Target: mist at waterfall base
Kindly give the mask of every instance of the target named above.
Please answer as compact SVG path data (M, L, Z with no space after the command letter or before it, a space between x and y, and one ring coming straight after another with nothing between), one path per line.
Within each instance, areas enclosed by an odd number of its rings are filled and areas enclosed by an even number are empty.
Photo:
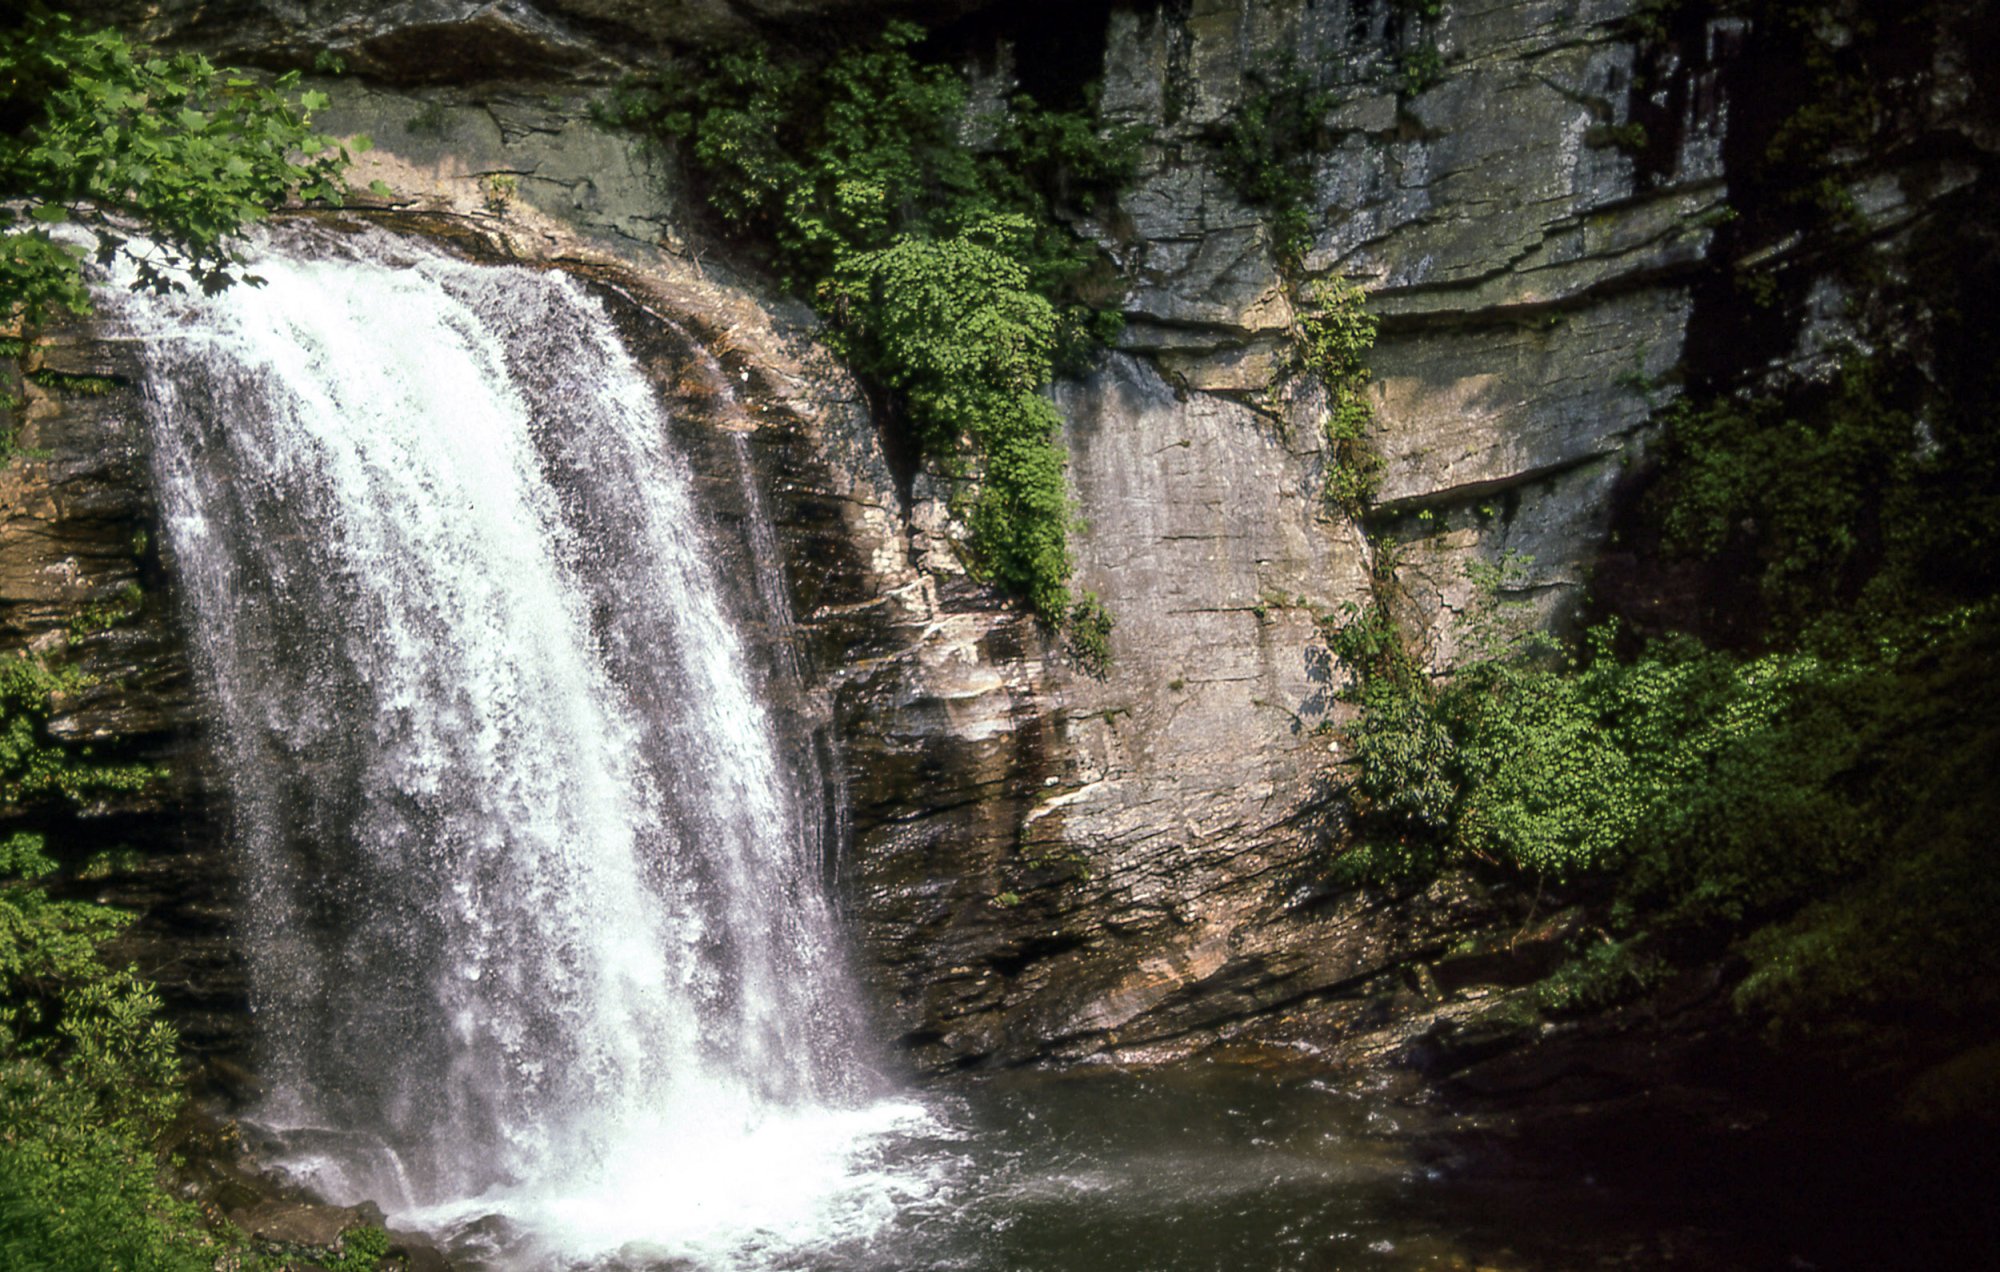
M269 1162L328 1201L372 1201L475 1266L715 1269L1419 1268L1514 1240L1549 1193L1500 1204L1501 1223L1412 1160L1407 1135L1370 1100L1317 1082L1217 1067L1175 1075L1013 1075L902 1094L873 1073L828 889L827 777L769 709L785 660L759 668L731 605L784 603L768 583L732 594L663 409L595 294L568 274L468 263L425 241L294 223L260 237L251 266L266 282L206 298L105 293L120 322L145 345L149 421L167 545L185 600L232 811L264 1099L244 1118Z

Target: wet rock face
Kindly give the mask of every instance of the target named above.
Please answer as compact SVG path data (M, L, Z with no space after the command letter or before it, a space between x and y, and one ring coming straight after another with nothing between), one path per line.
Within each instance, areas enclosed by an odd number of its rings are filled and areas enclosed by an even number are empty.
M105 761L143 763L167 775L143 792L98 794L76 811L13 810L9 827L44 831L53 852L73 863L106 853L111 863L74 891L136 910L143 918L118 939L111 957L138 960L158 980L191 1049L200 1054L235 1054L244 1042L247 1001L243 972L229 938L231 895L217 832L222 814L212 794L174 588L162 548L138 407L134 350L72 329L46 338L27 361L34 377L15 385L25 402L11 419L17 451L0 472L0 657L34 656L73 666L85 677L80 688L57 696L49 732Z

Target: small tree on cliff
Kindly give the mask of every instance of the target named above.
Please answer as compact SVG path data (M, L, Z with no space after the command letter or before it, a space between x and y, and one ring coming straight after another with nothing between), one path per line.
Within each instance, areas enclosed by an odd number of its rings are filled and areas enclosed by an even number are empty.
M114 31L86 29L35 4L0 21L0 322L28 330L52 317L91 309L82 266L92 255L103 264L122 254L136 267L138 285L164 291L192 285L212 292L244 278L229 243L245 225L293 198L336 198L349 155L338 143L311 130L311 115L325 104L319 93L298 93L296 72L266 83L216 68L197 54L160 55L134 45ZM53 230L66 222L85 231L58 238Z

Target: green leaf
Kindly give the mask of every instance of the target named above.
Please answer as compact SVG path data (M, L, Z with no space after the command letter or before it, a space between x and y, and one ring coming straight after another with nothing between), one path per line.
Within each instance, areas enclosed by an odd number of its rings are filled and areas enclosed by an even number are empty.
M11 193L30 204L34 220L48 225L66 220L65 205L87 201L101 210L143 224L158 253L138 267L139 285L154 290L227 282L231 237L250 219L299 195L339 198L345 159L308 129L301 104L287 99L297 76L279 77L276 92L240 75L221 76L199 55L141 56L115 31L82 31L66 19L43 14L26 17L0 44L0 66L15 83L33 83L39 92L19 124L0 143L0 159ZM52 245L31 235L12 235L0 248L0 312L32 328L61 313L86 313L90 301L78 265L88 255L107 263L125 249L121 239L93 225L95 249Z

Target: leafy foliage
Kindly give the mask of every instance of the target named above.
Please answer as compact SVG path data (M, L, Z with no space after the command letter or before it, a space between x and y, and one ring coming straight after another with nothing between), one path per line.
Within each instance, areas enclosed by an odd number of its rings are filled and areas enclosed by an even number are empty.
M1312 282L1294 325L1294 357L1298 367L1318 379L1327 395L1327 413L1324 426L1331 450L1326 482L1327 496L1354 517L1364 513L1379 488L1382 460L1366 444L1365 435L1373 414L1365 392L1369 375L1364 356L1374 346L1379 321L1365 310L1366 294L1356 284L1325 279Z
M1754 574L1772 638L1799 640L1815 629L1822 640L1855 613L1908 616L1978 596L1984 567L2000 553L2000 448L1983 422L1960 412L1935 412L1922 421L1874 360L1850 357L1834 384L1798 399L1758 398L1679 407L1669 415L1663 481L1650 497L1670 553L1745 562Z
M1591 942L1582 953L1535 986L1535 1001L1542 1011L1556 1015L1577 1014L1598 1010L1640 994L1657 982L1666 968L1661 957L1644 949L1643 937L1619 941L1606 938Z
M1329 626L1329 642L1335 655L1356 677L1348 694L1362 709L1350 739L1362 771L1355 793L1365 832L1340 860L1341 871L1354 878L1385 881L1433 873L1443 862L1460 788L1455 776L1456 742L1437 711L1436 692L1419 664L1408 654L1395 624L1380 605L1349 606L1344 623Z
M1265 211L1271 220L1273 252L1282 266L1296 269L1312 237L1315 154L1322 147L1325 116L1340 103L1336 93L1315 87L1311 76L1293 60L1285 59L1247 73L1253 89L1234 110L1215 138L1217 169L1246 205Z
M1878 85L1883 76L1868 51L1880 34L1875 14L1846 12L1844 6L1788 0L1758 0L1748 6L1752 20L1773 28L1767 38L1780 45L1803 70L1805 89L1796 108L1776 126L1764 147L1762 180L1783 186L1783 202L1811 209L1830 230L1854 234L1864 227L1858 211L1837 166L1837 156L1845 149L1867 141L1875 132L1886 110ZM1936 19L1920 5L1903 5L1890 23L1930 24Z
M1882 1052L1927 1056L1984 1036L2000 1000L2000 875L1992 869L1991 833L2000 805L1990 774L2000 758L2000 721L1992 712L1991 670L2000 664L2000 602L1988 600L1919 618L1893 620L1877 612L1867 643L1843 636L1820 653L1791 647L1749 657L1706 649L1689 637L1668 638L1633 656L1619 656L1614 629L1598 628L1575 658L1506 647L1433 686L1402 651L1395 630L1372 612L1355 615L1334 636L1335 650L1357 673L1362 716L1353 733L1362 839L1339 865L1354 880L1400 881L1460 862L1555 881L1597 878L1612 889L1613 948L1591 951L1541 989L1545 1010L1587 1010L1639 991L1664 972L1659 950L1734 941L1750 963L1737 1000L1792 1028L1819 1030ZM1931 1086L1949 1092L1955 1069Z
M1405 96L1416 96L1441 81L1444 72L1442 51L1434 42L1424 41L1405 52L1399 61L1399 89Z
M1074 603L1071 611L1069 628L1071 650L1085 673L1101 676L1108 671L1111 661L1110 635L1116 620L1095 595L1086 595Z
M1584 658L1543 659L1515 649L1465 667L1443 688L1432 688L1407 656L1373 664L1352 658L1355 643L1394 644L1397 636L1373 610L1335 635L1335 652L1359 671L1358 697L1364 712L1352 738L1361 764L1364 837L1344 868L1357 877L1392 877L1457 861L1471 861L1558 880L1627 863L1643 828L1656 827L1693 784L1735 759L1739 745L1760 735L1785 705L1785 690L1818 664L1780 657L1740 664L1687 642L1672 642L1629 664L1612 656L1613 630L1594 632Z
M59 874L42 834L18 832L0 842L0 1266L83 1272L107 1268L168 1272L214 1267L213 1240L201 1227L197 1213L159 1188L155 1142L180 1105L179 1066L174 1032L158 1018L160 1000L132 971L104 964L97 948L125 925L129 916L93 903L55 899L43 885ZM81 676L23 655L0 664L0 800L11 807L76 801L100 791L139 789L156 774L142 765L104 763L49 736L47 725L56 695L82 687Z
M290 198L337 198L349 154L333 141L312 131L309 120L325 99L312 92L296 95L296 73L268 85L232 72L219 71L197 54L159 55L136 48L114 31L90 30L36 8L15 24L0 27L0 192L13 206L0 207L0 318L32 327L63 313L87 313L91 305L80 267L90 254L103 263L124 252L136 268L138 285L160 291L193 284L209 292L243 278L229 247L230 235ZM51 227L68 222L80 227L95 249L51 236ZM141 225L152 246L135 251L128 226Z
M1137 145L1130 132L1103 133L1087 115L1043 111L1024 95L1000 118L967 119L967 87L956 70L917 58L922 29L893 22L874 41L839 51L819 66L777 59L764 47L720 53L695 74L629 89L618 104L621 119L683 141L711 206L736 232L765 243L782 280L831 318L836 343L862 374L893 393L924 451L963 483L956 506L969 522L971 563L980 575L1020 594L1053 626L1073 626L1077 614L1102 615L1070 595L1070 509L1063 452L1054 437L1062 421L1045 392L1055 372L1115 330L1115 318L1084 303L1098 255L1062 223L1061 216L1096 207L1130 177ZM970 131L986 134L979 149L965 140Z
M869 313L870 360L885 383L900 391L928 449L956 459L959 438L970 442L968 461L977 492L968 508L973 556L988 577L1027 597L1037 612L1060 624L1069 604L1067 531L1071 519L1062 451L1051 439L1062 421L1043 391L1052 374L1058 323L1053 306L1027 285L1027 269L1005 248L1010 237L1023 231L1018 217L997 218L988 224L948 241L906 236L890 247L848 258L831 285L834 295Z
M1395 8L1402 20L1402 47L1397 58L1396 75L1398 89L1405 95L1416 95L1439 81L1443 73L1443 55L1437 41L1437 29L1444 12L1444 0L1395 0Z
M159 999L131 971L109 968L97 956L97 946L122 926L126 917L91 903L52 900L34 881L54 870L38 837L17 834L0 846L0 1266L83 1272L107 1268L170 1272L214 1267L195 1211L159 1188L154 1142L179 1105L179 1072L173 1032L157 1018Z
M333 1257L320 1259L319 1264L329 1272L375 1272L392 1247L392 1242L387 1232L379 1227L365 1226L346 1231L341 1237L339 1253Z
M84 639L93 634L111 629L134 619L142 610L146 598L142 586L135 581L128 583L112 600L92 602L86 605L72 617L68 626L68 635L72 642Z
M56 695L84 688L84 678L71 668L54 668L40 658L24 655L11 659L0 659L0 804L15 805L55 795L77 801L97 792L139 790L156 777L158 772L143 765L95 762L88 748L73 749L50 738L46 728Z
M113 968L99 959L98 946L125 925L128 916L93 903L53 899L41 885L57 871L40 834L16 833L0 843L0 1266L49 1268L64 1272L117 1268L141 1272L181 1272L214 1267L213 1238L202 1230L197 1212L159 1187L155 1142L180 1105L180 1073L174 1032L159 1017L160 1000L130 969ZM10 686L0 717L8 738L21 736L18 686ZM75 764L52 762L40 767L77 773Z

